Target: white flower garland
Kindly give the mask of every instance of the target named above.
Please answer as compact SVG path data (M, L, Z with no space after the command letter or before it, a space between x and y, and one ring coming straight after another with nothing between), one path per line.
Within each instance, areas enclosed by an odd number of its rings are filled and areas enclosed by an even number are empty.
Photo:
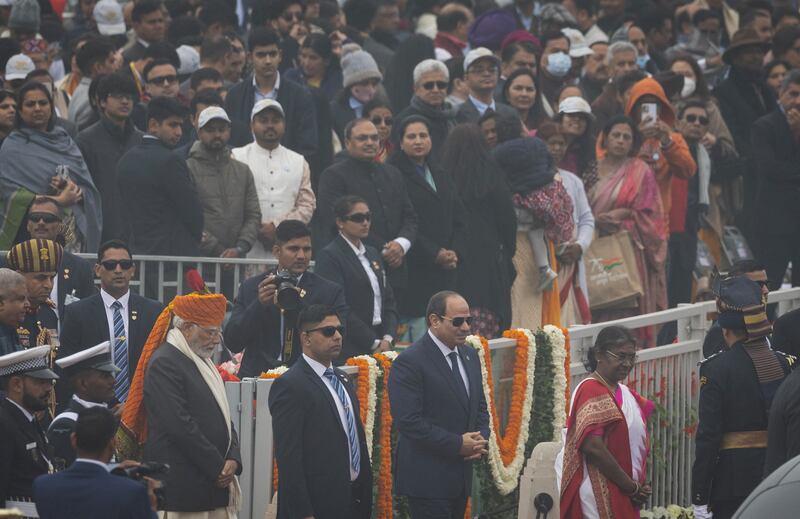
M501 495L506 495L510 493L518 486L519 476L525 463L525 448L528 438L529 426L533 408L533 397L536 344L533 333L526 329L517 329L526 335L529 343L527 373L527 383L522 408L522 414L520 422L520 430L513 460L508 466L504 465L500 451L498 435L494 428L494 421L490 418L489 422L490 430L488 461L494 483ZM485 396L489 410L494 409L494 396L489 388L488 379L488 370L485 359L482 345L479 338L475 336L468 336L465 342L477 350L481 366L482 383Z
M282 365L275 368L271 369L266 372L267 375L278 377L285 373L289 368L286 366Z
M360 401L360 405L367 405L367 414L364 428L366 442L370 459L372 459L375 422L377 402L377 379L381 372L381 370L376 359L368 355L355 356L354 359L365 360L368 366L367 381L369 385L367 393L368 397L366 404Z
M547 325L543 327L544 333L548 335L550 344L552 348L552 357L554 372L554 377L553 386L554 390L553 407L553 414L554 418L553 423L553 441L561 441L562 430L566 423L567 418L566 413L566 401L567 375L565 366L566 358L566 339L562 330L558 327L551 325Z

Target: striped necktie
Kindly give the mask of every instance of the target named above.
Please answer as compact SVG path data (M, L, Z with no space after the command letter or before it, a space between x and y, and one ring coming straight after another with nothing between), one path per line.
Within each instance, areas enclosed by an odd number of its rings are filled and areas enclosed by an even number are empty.
M121 311L122 305L119 301L115 301L111 306L113 310L113 315L114 337L112 337L112 343L114 347L114 363L121 370L116 374L115 391L116 398L120 402L125 402L127 398L130 384L129 380L128 359L128 346L123 317Z
M327 368L323 374L332 384L345 411L346 425L348 440L350 448L351 467L357 477L360 469L360 449L357 430L355 420L351 406L349 406L344 387L341 382L335 374L332 368Z

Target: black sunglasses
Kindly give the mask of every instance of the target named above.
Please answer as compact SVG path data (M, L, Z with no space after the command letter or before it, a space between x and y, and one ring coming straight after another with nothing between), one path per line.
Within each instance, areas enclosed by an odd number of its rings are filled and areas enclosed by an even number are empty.
M50 224L62 221L59 216L51 213L46 213L36 212L28 214L28 220L35 223L42 222L46 224Z
M391 117L380 117L376 116L372 118L371 117L371 122L376 126L380 125L382 123L386 125L387 126L392 126L393 122L393 118Z
M133 267L134 264L132 260L108 260L100 263L106 270L111 271L116 270L116 266L120 266L123 270L127 270Z
M438 90L446 90L448 86L448 82L438 81L430 81L422 84L422 87L426 90L433 90L435 86Z
M438 316L442 319L450 321L454 327L459 328L465 323L471 326L473 319L472 317L458 317L452 318L442 315Z
M318 331L325 337L330 338L334 336L336 332L343 336L344 332L344 327L340 325L341 326L328 326L310 329L305 332L310 333Z
M710 122L708 118L704 116L700 116L693 114L687 114L685 117L688 122L691 123L699 122L702 125L706 125Z
M367 212L368 213L354 213L345 217L344 220L348 220L357 223L363 223L371 220L371 213Z
M167 85L176 83L178 79L176 75L166 75L164 76L160 76L151 78L147 81L152 84L162 85L167 84Z

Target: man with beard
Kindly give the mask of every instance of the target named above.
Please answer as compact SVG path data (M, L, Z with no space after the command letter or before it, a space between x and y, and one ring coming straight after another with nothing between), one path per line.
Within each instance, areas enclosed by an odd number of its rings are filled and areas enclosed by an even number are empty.
M239 258L246 255L256 241L261 222L261 213L253 176L248 166L233 158L227 145L231 134L231 121L222 107L212 106L203 110L198 117L198 141L192 145L187 163L190 174L198 192L198 196L203 209L204 227L200 251L207 257Z
M287 125L282 105L275 100L265 99L257 102L253 108L251 116L251 129L256 141L243 147L232 150L233 158L249 166L255 181L255 187L260 208L260 223L257 228L257 239L246 257L253 258L272 258L271 250L275 240L277 227L283 220L299 220L305 224L309 223L316 207L316 198L312 189L309 165L302 155L287 148L281 144Z
M22 349L17 331L27 314L28 303L27 296L27 287L24 276L8 268L0 268L0 355L8 354ZM2 391L0 391L0 397L2 397Z
M25 516L37 517L33 502L32 484L36 477L53 471L48 440L35 415L47 409L53 389L53 381L59 377L48 368L50 346L40 346L0 357L0 390L6 391L6 396L0 403L0 457L0 502L6 508L19 508Z

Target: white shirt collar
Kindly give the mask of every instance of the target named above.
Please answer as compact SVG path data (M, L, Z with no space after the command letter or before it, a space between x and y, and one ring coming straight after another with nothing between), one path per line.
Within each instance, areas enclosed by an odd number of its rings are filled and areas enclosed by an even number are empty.
M86 458L77 458L76 457L75 462L81 462L88 463L100 466L104 468L107 472L110 472L108 465L97 460L90 459Z
M73 400L74 400L81 405L86 408L95 407L103 407L107 408L108 407L106 403L102 403L94 402L87 401L80 398L77 395L73 394Z
M28 421L32 422L34 420L34 416L29 412L17 403L9 398L5 398L17 407L24 415L28 420Z
M347 243L357 256L365 255L366 250L362 241L359 246L360 247L356 247L344 234L340 232L340 234L346 243Z
M126 309L128 307L128 303L130 296L130 290L118 299L116 299L101 288L100 293L103 300L104 304L107 308L112 308L112 304L116 301L119 301L121 304L123 309Z
M491 103L487 105L473 96L469 95L470 100L482 116L485 113L487 109L491 108L493 111L497 111L496 104L494 98Z
M319 362L303 353L302 355L305 360L318 376L322 378L324 376L324 372L329 368Z
M447 359L449 359L448 354L455 352L457 353L457 348L452 349L447 346L442 342L434 335L429 328L428 334L445 357Z
M255 74L253 74L253 85L256 91L259 95L266 96L274 92L277 96L277 93L280 87L280 72L276 72L276 79L272 90L266 94L262 94L256 80Z

